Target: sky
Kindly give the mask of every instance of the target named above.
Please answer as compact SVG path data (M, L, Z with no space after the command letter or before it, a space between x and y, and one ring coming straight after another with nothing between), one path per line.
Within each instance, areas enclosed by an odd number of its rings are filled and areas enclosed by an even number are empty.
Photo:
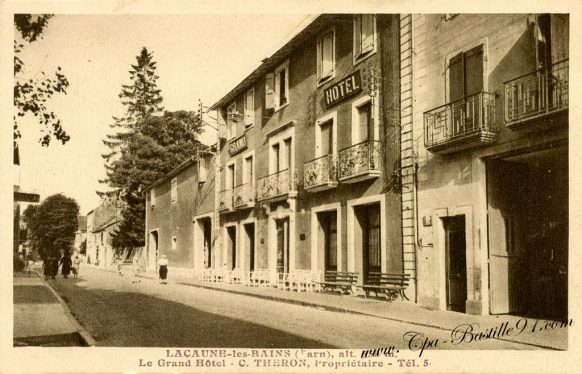
M210 15L200 14L176 15L56 15L50 20L42 39L30 44L25 43L21 57L26 66L27 76L37 76L42 71L53 73L59 65L70 82L67 95L54 95L48 105L59 117L72 139L64 145L54 139L49 147L42 147L38 142L40 125L34 122L34 117L25 118L21 126L22 138L19 145L21 152L20 185L23 190L40 193L42 199L59 192L76 199L80 206L80 214L86 214L100 202L95 191L107 189L97 181L105 177L104 162L101 155L109 150L101 141L111 129L112 117L122 115L124 111L118 96L122 84L129 84L129 70L143 46L151 51L157 64L158 86L161 90L166 110L197 110L198 98L207 106L216 102L260 64L261 59L269 56L310 19L306 14L266 15ZM200 139L207 144L213 143L215 130L209 129Z

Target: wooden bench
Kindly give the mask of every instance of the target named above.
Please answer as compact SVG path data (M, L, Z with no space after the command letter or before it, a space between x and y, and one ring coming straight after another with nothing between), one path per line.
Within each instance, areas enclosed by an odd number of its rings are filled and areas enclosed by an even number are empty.
M321 282L313 282L320 285L323 291L329 289L334 291L338 291L342 294L347 294L353 292L353 288L357 282L359 273L355 272L349 272L329 271L325 271L325 280Z
M409 300L405 294L405 290L409 284L410 278L410 274L396 273L388 273L370 272L365 283L360 286L365 293L366 298L370 292L374 292L377 297L379 293L385 294L389 301L398 296L400 296L402 300Z

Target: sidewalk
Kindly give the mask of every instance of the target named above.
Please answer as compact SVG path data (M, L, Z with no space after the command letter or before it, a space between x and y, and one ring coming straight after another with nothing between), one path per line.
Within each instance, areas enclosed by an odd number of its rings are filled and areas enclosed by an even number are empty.
M508 315L495 315L477 316L454 312L438 310L428 310L412 302L394 301L390 302L381 299L347 296L325 293L311 293L286 291L268 287L251 287L240 285L218 283L200 282L194 279L173 277L167 280L171 283L244 295L281 302L291 303L333 311L365 315L412 324L418 326L418 332L422 332L422 327L430 327L451 331L463 324L473 324L475 334L481 332L486 333L486 329L494 329L501 330L502 323L507 322L507 327L512 327L514 331L509 335L497 339L501 340L522 343L534 347L558 350L568 350L568 328L561 328L545 329L545 321L528 318L524 329L525 320L520 317ZM152 273L141 273L140 276L152 279L157 279L157 275ZM534 325L536 331L532 332Z
M14 346L93 346L94 342L90 335L83 329L71 314L66 304L54 290L35 271L29 272L14 273L13 280L14 307L13 342Z

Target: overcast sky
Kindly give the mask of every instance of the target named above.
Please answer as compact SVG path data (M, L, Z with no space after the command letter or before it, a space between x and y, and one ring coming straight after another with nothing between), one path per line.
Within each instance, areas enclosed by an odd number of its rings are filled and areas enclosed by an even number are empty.
M29 74L34 76L41 71L50 72L61 66L70 83L67 95L55 95L49 105L59 116L71 139L65 146L54 140L47 149L38 144L39 126L30 118L26 119L21 127L21 188L27 191L35 191L41 194L41 199L58 192L77 199L83 215L100 202L95 191L102 188L97 181L105 176L101 154L108 150L101 142L112 123L111 116L124 113L118 95L122 85L129 82L129 71L142 47L148 47L157 62L158 86L161 90L166 110L196 110L199 97L206 106L212 104L229 91L311 17L304 15L56 15L51 19L42 39L31 44L26 44L22 56ZM200 139L208 144L213 141L214 133L210 130Z

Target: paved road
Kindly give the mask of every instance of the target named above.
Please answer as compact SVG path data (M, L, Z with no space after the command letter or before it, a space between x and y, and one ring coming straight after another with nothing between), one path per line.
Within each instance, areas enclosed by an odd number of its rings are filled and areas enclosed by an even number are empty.
M99 346L128 347L191 347L298 348L373 348L393 345L400 349L406 349L409 343L403 339L403 335L410 330L421 332L432 339L450 340L450 335L442 330L358 315L334 312L222 292L175 284L162 285L156 281L142 278L140 283L132 283L133 277L85 267L79 279L64 279L60 277L50 283L68 303L71 311L94 338ZM487 341L461 345L441 344L437 349L533 349L529 346L501 341Z

